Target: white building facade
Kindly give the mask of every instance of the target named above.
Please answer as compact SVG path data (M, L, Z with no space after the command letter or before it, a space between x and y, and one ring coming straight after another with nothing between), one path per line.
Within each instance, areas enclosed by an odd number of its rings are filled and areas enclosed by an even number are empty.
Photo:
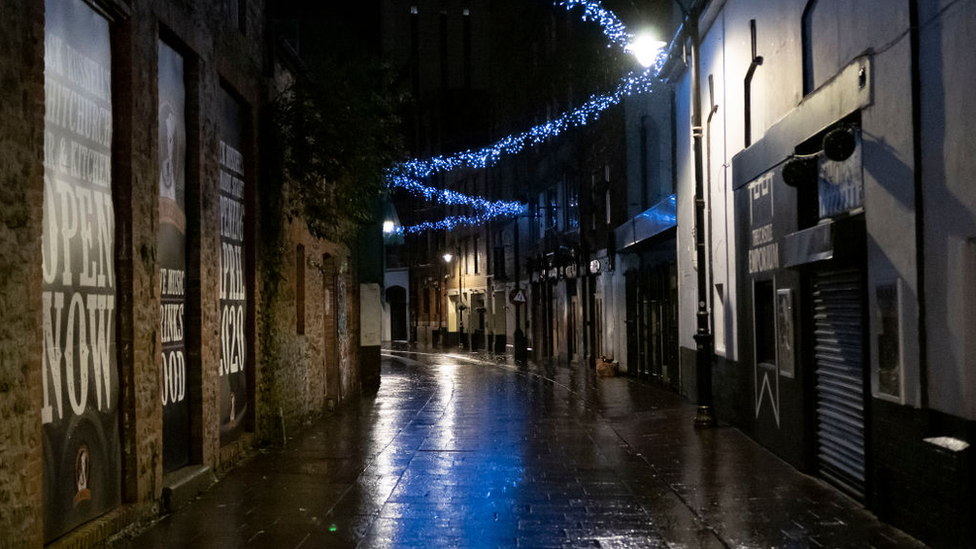
M696 318L699 268L707 269L709 321L715 349L712 390L719 419L731 421L792 464L842 489L890 522L931 543L956 546L976 543L972 527L940 528L947 518L973 516L973 444L976 431L976 358L969 335L976 324L976 187L976 158L965 133L976 121L976 107L965 99L976 79L968 38L976 31L976 3L967 1L888 1L882 2L717 0L698 3L702 159L706 226L695 227L695 154L692 138L692 57L674 51L669 77L676 87L677 264L682 390L695 400ZM698 266L695 251L696 230L705 231L707 263ZM692 53L691 32L686 32L676 46Z

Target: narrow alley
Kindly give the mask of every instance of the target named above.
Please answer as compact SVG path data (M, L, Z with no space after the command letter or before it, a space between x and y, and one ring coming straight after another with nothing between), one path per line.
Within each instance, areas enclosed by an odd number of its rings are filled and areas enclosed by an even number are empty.
M483 355L384 351L382 381L378 395L355 401L290 438L285 446L263 451L221 479L212 489L138 535L115 543L123 548L320 547L611 547L618 548L925 547L899 531L881 523L860 506L818 480L802 475L732 427L696 431L693 425L694 407L675 395L628 377L597 378L591 370L549 365L519 366Z

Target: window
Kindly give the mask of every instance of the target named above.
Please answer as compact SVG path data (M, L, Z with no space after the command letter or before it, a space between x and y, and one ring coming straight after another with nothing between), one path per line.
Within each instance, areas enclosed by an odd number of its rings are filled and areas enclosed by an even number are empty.
M477 274L479 273L479 249L480 239L476 236L474 239L473 261L474 267L474 273Z
M496 280L507 280L505 257L505 250L504 246L495 246L493 250L493 273Z
M228 12L228 21L232 23L236 22L238 29L243 33L246 31L246 0L227 0Z
M714 346L715 352L721 356L725 356L726 348L725 321L725 297L724 284L717 282L714 286L713 309L713 322Z
M299 244L296 250L296 275L295 279L296 287L296 331L298 335L304 335L305 331L305 249L303 245Z
M577 178L568 178L566 184L566 194L567 198L566 217L567 224L566 229L569 231L579 229L580 224L579 213L579 186Z
M420 45L419 32L419 18L417 5L410 6L410 37L411 35L410 44L411 51L410 60L410 71L413 96L416 98L420 96L419 43ZM414 146L419 148L421 140L418 139Z
M802 85L804 97L814 90L813 60L812 37L812 11L818 0L808 0L802 15L801 26L802 71Z
M545 227L548 229L552 229L556 227L557 223L558 199L556 188L550 187L546 192L546 200L547 204L546 207L546 222Z
M440 72L441 88L445 90L448 86L448 19L447 12L442 10L440 14Z
M463 68L464 72L463 76L465 89L471 89L471 55L472 49L471 26L470 9L464 8L462 12L463 18Z
M755 343L756 363L776 364L775 300L772 280L756 281L754 285L754 312L755 332L754 337Z

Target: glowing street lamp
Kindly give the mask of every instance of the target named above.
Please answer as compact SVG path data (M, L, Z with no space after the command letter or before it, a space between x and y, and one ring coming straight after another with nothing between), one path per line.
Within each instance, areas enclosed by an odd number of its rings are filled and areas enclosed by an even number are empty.
M655 62L661 50L667 46L666 42L657 40L649 33L643 32L636 35L634 38L624 49L634 55L639 64L646 68L652 66Z

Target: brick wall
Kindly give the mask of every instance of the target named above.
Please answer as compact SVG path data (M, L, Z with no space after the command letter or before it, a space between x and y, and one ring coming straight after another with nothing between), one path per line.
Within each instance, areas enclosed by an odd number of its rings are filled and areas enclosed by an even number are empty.
M43 4L32 0L16 0L4 3L0 50L7 53L0 57L0 217L0 377L0 510L0 547L40 546L42 535L40 516L42 471L40 402L41 398L41 290L40 286L43 173L43 13Z
M972 447L957 453L923 441L925 437L952 436L971 441L976 433L976 423L928 410L920 410L875 399L872 403L871 442L871 500L869 504L882 520L889 522L935 547L976 547L976 529L972 521L976 507L976 480L974 476L974 451Z

